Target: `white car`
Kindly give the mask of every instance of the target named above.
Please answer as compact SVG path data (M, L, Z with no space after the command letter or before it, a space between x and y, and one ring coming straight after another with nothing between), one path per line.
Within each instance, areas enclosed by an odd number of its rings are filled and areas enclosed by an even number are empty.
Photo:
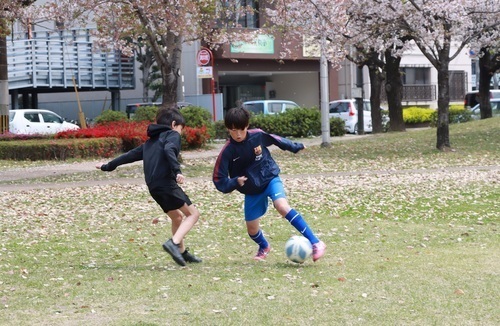
M59 132L79 129L78 125L67 122L61 117L52 111L32 109L21 109L17 110L9 110L9 131L14 134L55 134Z
M255 100L253 101L247 101L243 103L243 107L249 111L255 114L266 114L264 115L270 114L283 113L288 109L299 108L298 104L292 101L286 100Z
M346 99L340 100L333 101L329 103L329 118L335 117L340 118L345 121L345 128L348 133L356 134L358 130L358 111L356 101L355 99ZM363 112L364 132L372 132L372 127L371 108L370 101L365 99L363 102Z

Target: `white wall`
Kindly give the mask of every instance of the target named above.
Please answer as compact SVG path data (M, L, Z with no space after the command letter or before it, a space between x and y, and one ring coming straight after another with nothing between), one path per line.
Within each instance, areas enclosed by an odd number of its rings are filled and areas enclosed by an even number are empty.
M305 73L278 74L272 76L273 84L276 93L276 99L291 100L303 107L319 107L319 72L309 72Z

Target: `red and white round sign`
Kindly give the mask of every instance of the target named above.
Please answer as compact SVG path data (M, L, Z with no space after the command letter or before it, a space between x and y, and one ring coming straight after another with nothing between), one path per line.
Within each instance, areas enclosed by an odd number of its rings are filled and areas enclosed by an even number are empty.
M206 49L202 49L198 51L197 58L197 62L199 66L203 66L207 65L210 61L211 57L211 53L207 50Z

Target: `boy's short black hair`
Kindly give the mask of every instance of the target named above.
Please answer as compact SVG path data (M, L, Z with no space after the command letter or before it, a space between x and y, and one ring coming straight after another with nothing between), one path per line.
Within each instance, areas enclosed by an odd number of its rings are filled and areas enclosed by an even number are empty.
M237 107L229 110L226 114L224 120L225 127L229 129L238 129L243 130L249 126L250 116L250 112L242 107Z
M172 108L160 108L157 113L155 119L157 124L166 125L170 127L171 127L173 121L177 122L176 123L175 125L180 125L185 128L186 123L184 118L178 109Z

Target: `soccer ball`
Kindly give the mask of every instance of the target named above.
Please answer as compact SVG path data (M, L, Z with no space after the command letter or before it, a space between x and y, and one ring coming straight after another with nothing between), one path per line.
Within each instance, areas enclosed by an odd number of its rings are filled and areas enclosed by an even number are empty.
M312 252L312 245L308 239L302 236L293 236L285 243L285 251L287 258L293 262L298 263L302 263L311 256Z

